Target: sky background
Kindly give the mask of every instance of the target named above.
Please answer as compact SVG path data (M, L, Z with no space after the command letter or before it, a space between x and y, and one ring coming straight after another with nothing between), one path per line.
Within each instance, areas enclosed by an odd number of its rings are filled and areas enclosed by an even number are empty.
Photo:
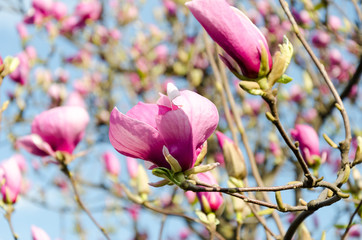
M37 204L32 200L21 197L16 205L16 210L13 216L13 224L16 232L21 240L31 239L30 228L32 224L44 229L52 239L74 240L79 239L73 232L75 224L73 211L61 214L51 209L58 208L66 205L75 210L75 205L71 197L59 197L63 195L55 189L49 189L51 194L47 194L47 201L51 206L45 207L41 203ZM97 210L107 205L112 206L120 203L116 199L110 198L100 202L97 201L104 198L102 191L96 191L91 195L87 194L86 204L93 213L95 218L103 225L108 225L119 230L117 235L112 235L113 239L131 239L132 225L128 212L117 215L112 212L108 214ZM8 55L15 55L21 51L21 44L15 28L16 24L21 21L20 15L0 10L0 27L2 35L0 39L0 54L3 58ZM327 239L334 239L335 231L331 224L334 219L343 211L342 203L337 203L332 212L329 207L319 210L318 218L320 226L317 230L320 237L320 228L327 231ZM94 156L91 164L87 164L87 168L82 171L85 176L91 176L95 182L105 177L102 172L93 170L103 168L100 159L101 153L108 149L116 153L108 143L92 149ZM140 222L140 229L147 229L150 239L157 239L162 217L154 214L149 211L141 211ZM46 188L54 175L59 175L58 167L49 165L45 171L35 172L30 166L26 175L37 183ZM177 217L167 217L163 239L176 236L185 223ZM93 240L104 239L85 214L79 213L80 221L85 228L88 235L87 239ZM13 153L11 146L7 141L3 131L0 135L0 161L9 158ZM141 12L142 20L150 23L154 22L152 9L161 2L149 0ZM41 57L49 51L48 43L44 42L44 35L39 37L35 36L32 42ZM0 103L4 102L7 98L6 93L15 88L15 84L6 77L0 90L1 94ZM4 218L0 217L0 240L8 240L12 238L9 228ZM288 163L283 171L283 175L276 180L275 185L282 185L294 179L294 175L288 168ZM121 181L126 181L128 177L123 156L118 155L122 166ZM65 55L74 53L75 49L64 41L62 50ZM334 177L329 169L322 169L321 175L327 176L327 181L333 181ZM293 205L290 191L282 194L284 201ZM287 70L295 76L301 75L300 69L294 66ZM354 118L352 113L351 121L355 124L362 122L361 113ZM30 130L29 124L16 130L28 134ZM305 200L311 200L317 196L319 192L307 194ZM162 196L164 189L157 189L152 196ZM312 217L307 221L307 225L315 225L317 220ZM80 73L75 70L71 73L72 78L77 77ZM51 69L56 69L58 62L50 63ZM35 157L26 154L29 164ZM74 1L65 1L70 6L74 6ZM287 214L281 214L284 221L288 218ZM30 1L25 1L26 8L30 7ZM352 14L353 10L348 8L344 10ZM348 219L340 218L341 222L345 223ZM275 197L270 193L270 199ZM30 193L33 198L38 197ZM156 181L151 175L151 180ZM81 144L77 149L81 149ZM275 226L271 226L274 231ZM62 229L67 229L63 233Z

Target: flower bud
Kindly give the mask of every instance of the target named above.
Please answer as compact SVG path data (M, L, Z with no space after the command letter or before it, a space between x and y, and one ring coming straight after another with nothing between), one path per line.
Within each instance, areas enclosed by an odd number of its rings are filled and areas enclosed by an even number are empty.
M207 214L212 212L216 212L221 206L223 203L223 198L220 192L199 192L198 191L197 196L201 205L202 211ZM197 176L201 182L203 182L212 185L217 185L217 183L215 179L211 173L209 172L204 172L206 173L201 173L197 174Z
M291 130L291 135L294 140L299 142L299 147L301 151L303 157L306 162L309 166L315 165L317 163L316 160L320 160L319 141L318 135L314 129L308 125L300 124L296 124L294 129Z
M218 139L219 143L224 155L225 165L229 177L233 177L238 179L242 179L246 177L247 172L245 162L243 156L239 147L230 139L225 135L222 133L218 131L216 131L216 135Z
M32 239L33 240L50 240L50 238L46 232L44 230L33 225L32 227L31 225Z
M21 172L18 166L17 160L13 157L11 158L6 160L0 163L0 170L3 174L0 174L0 179L1 193L3 198L3 202L7 204L11 204L15 203L20 192L22 183L22 179Z
M250 20L246 15L239 10L231 6L224 0L215 0L211 1L203 0L194 0L186 3L186 5L215 42L227 53L221 58L234 74L240 78L244 77L251 79L261 78L266 76L272 68L272 60L266 40L260 31Z
M119 174L121 170L121 167L118 159L112 152L106 151L102 156L103 161L105 166L106 171L111 175L117 177Z

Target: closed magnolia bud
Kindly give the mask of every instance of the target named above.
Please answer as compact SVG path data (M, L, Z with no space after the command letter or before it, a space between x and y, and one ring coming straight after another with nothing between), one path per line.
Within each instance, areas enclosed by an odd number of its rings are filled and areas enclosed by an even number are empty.
M319 138L316 131L310 126L309 125L301 124L296 124L294 129L291 130L291 135L294 140L299 142L299 147L301 151L303 157L306 162L309 166L311 166L315 165L317 160L319 159L319 163L321 163L320 156L321 158L319 147Z
M15 158L13 157L0 163L0 180L1 192L3 200L4 203L11 204L15 203L19 194L21 190L22 180L21 172L17 162Z
M260 31L251 21L246 15L236 8L232 7L224 0L215 0L211 1L205 0L192 0L185 4L211 37L226 53L222 58L224 62L235 75L253 79L265 77L272 68L272 59L266 39Z
M42 229L38 227L34 226L31 226L32 240L50 240L50 238L46 232Z
M216 212L221 206L223 203L223 198L220 192L199 192L198 191L197 196L201 205L202 211L207 214L212 212ZM204 172L206 173L201 173L197 174L197 176L201 182L211 185L217 185L216 179L213 176L210 172Z
M219 143L220 146L223 152L225 164L226 169L229 176L229 177L233 177L238 179L242 179L246 177L247 173L247 171L244 159L241 151L239 147L230 139L225 135L222 133L218 131L216 131L216 135L218 139Z
M105 166L106 172L111 175L117 177L119 174L121 170L121 166L119 161L117 157L111 152L107 151L102 156L103 161Z

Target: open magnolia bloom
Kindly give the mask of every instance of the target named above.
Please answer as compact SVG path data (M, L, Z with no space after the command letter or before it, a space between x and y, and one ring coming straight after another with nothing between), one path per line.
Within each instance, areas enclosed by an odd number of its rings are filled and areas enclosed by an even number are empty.
M188 90L180 91L170 82L167 87L168 96L162 95L159 99L156 104L148 104L140 102L125 114L120 113L116 107L112 112L110 118L109 138L111 143L116 150L125 156L143 159L151 162L156 166L171 169L171 167L164 155L165 152L169 153L178 163L183 171L187 170L193 167L197 158L197 151L215 130L219 120L219 116L216 106L210 101L204 97L198 94Z
M72 154L74 149L83 137L85 132L86 127L89 121L89 116L85 109L81 107L71 106L63 106L50 109L36 116L32 123L31 130L32 134L19 138L16 145L23 148L27 151L38 156L55 156L55 151L60 151L68 154Z

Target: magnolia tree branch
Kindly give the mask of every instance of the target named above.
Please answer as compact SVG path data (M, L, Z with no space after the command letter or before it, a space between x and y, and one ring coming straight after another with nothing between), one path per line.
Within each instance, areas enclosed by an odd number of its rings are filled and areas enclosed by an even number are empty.
M303 171L309 185L312 186L314 185L316 179L313 177L309 170L309 169L300 152L298 146L295 145L286 132L280 121L279 115L277 107L277 102L276 98L271 92L267 92L263 97L263 98L269 106L271 113L273 117L272 123L275 125L285 142L288 146L293 152L297 159Z
M225 72L224 66L220 59L219 60L221 71L219 71L211 52L209 41L208 41L206 32L204 30L204 34L203 34L205 46L208 56L211 65L214 73L217 80L217 88L220 93L222 98L225 111L226 118L232 118L226 115L230 115L228 106L224 91L225 88L227 95L234 117L238 129L242 138L243 143L247 152L248 157L251 164L252 173L259 187L263 187L264 185L263 181L259 173L256 163L254 155L249 144L249 141L247 136L243 125L241 121L241 116L236 106L233 96L232 96ZM278 214L274 213L272 215L274 219L281 234L283 235L284 231L282 223ZM229 125L233 136L234 141L238 146L238 140L235 133L234 126L231 122ZM270 202L268 195L262 192L264 199L268 202Z
M312 201L308 203L308 207L310 210L302 212L302 213L297 216L288 229L284 237L284 240L291 240L295 232L301 223L308 217L314 213L318 209L323 207L328 206L342 199L338 196L336 195L326 200L312 200Z
M77 188L76 183L67 165L67 164L62 161L61 164L61 169L63 173L67 176L72 186L74 193L76 202L77 202L80 207L88 216L91 220L102 233L107 240L110 240L110 238L107 233L105 229L98 223L91 213L84 204L81 199Z
M362 71L362 55L359 62L359 63L355 72L351 79L348 82L346 86L342 92L340 96L342 100L348 96L353 86L357 84L360 80ZM336 103L336 101L334 100L329 103L328 103L326 108L325 110L320 112L320 115L321 121L320 125L322 125L325 119L331 114L332 110Z
M12 206L8 209L7 210L4 215L5 218L8 223L11 233L14 239L15 240L19 239L18 238L18 236L15 232L12 222L12 214L14 210L13 206Z
M345 108L343 102L328 75L323 64L321 63L300 31L298 25L291 12L289 8L288 3L284 0L279 0L280 3L283 9L292 25L294 31L297 37L300 41L312 59L314 63L320 72L325 81L329 88L336 102L339 106L337 107L341 113L343 119L345 131L345 140L340 143L340 147L342 159L342 165L346 165L348 162L348 154L350 145L351 137L351 131L349 119Z
M353 219L354 217L358 212L362 206L362 199L357 206L355 210L351 216L347 227L344 233L341 238L341 240L343 240L347 238L348 234L349 231L352 225Z

